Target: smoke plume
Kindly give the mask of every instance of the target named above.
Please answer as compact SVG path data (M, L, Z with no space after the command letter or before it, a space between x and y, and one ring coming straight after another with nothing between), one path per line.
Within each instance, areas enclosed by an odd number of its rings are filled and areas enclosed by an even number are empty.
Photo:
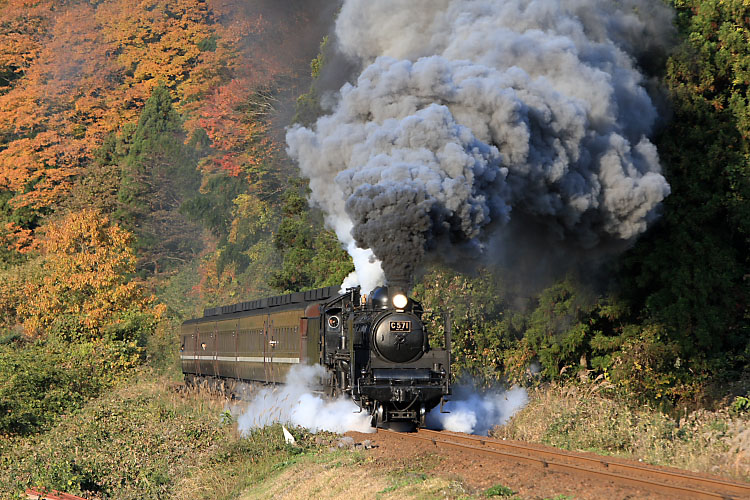
M658 2L643 0L385 0L346 0L335 23L339 48L346 56L361 61L363 70L355 82L342 86L331 114L319 118L313 128L293 127L287 133L288 152L311 182L311 202L324 208L328 223L355 258L357 276L365 291L382 281L381 267L388 281L408 287L426 258L452 263L491 258L500 251L489 244L498 229L529 220L555 238L588 250L612 242L630 242L647 228L670 189L661 172L656 147L649 141L658 113L646 89L647 83L637 64L666 50L672 12Z
M334 400L325 399L312 391L319 389L320 381L326 373L321 366L305 366L301 365L291 368L284 385L263 389L253 398L244 412L238 419L238 428L241 433L245 433L254 428L259 428L276 423L289 424L306 428L314 432L322 430L341 433L348 431L374 432L370 425L370 416L365 412L359 413L359 408L351 399L341 398Z
M450 413L441 413L437 407L427 415L427 427L436 430L446 430L471 434L486 435L494 426L503 425L513 414L528 403L528 395L524 389L516 387L506 391L477 391L472 385L460 385L453 388L454 394L450 401L444 405L444 410Z

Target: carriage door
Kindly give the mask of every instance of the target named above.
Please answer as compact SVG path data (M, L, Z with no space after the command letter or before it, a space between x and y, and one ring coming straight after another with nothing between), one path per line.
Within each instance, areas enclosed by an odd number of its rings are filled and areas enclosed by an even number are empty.
M267 344L271 339L271 316L266 314L266 317L263 321L263 379L266 383L271 381L271 346Z
M274 353L279 342L276 331L274 327L274 320L268 315L266 322L266 332L264 346L264 364L266 377L264 378L269 382L275 382L276 375L274 367Z
M198 325L196 324L192 333L190 341L191 345L192 362L194 363L193 368L193 374L200 374L199 370L198 347L198 339L199 335L198 330Z

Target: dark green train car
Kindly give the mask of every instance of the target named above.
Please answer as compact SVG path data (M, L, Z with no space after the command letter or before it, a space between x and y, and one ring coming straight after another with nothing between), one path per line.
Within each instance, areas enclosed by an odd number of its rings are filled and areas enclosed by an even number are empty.
M181 326L181 369L188 379L198 377L213 377L263 382L280 382L284 380L291 367L298 364L320 364L320 320L322 303L338 294L338 287L328 287L306 292L295 293L204 310L204 317L185 321Z

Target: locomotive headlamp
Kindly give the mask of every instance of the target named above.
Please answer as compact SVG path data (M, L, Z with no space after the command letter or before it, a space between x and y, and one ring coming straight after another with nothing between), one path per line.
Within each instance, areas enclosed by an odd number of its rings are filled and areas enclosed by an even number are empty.
M397 294L392 298L393 305L398 309L402 309L405 308L408 302L408 298L403 294Z

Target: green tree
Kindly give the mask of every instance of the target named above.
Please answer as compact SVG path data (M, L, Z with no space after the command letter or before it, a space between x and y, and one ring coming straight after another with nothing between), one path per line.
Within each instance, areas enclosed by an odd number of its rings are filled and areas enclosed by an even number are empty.
M124 147L127 151L121 163L122 169L119 197L122 207L117 215L124 225L132 229L138 237L137 249L140 269L147 269L155 273L170 267L173 261L185 262L197 253L200 240L197 227L188 220L179 210L184 200L193 197L199 186L200 177L196 169L200 154L196 146L201 140L193 140L186 145L180 117L174 109L168 89L163 85L159 85L145 104L131 138L123 137Z
M750 81L750 34L746 20L750 14L750 6L740 0L677 0L678 20L685 39L668 62L666 80L675 114L657 142L673 194L665 201L663 218L625 259L622 289L636 310L642 310L647 317L667 326L667 335L678 343L684 355L700 369L745 367L750 353L750 238L750 109L748 105L748 85Z
M295 291L341 284L346 276L354 270L351 259L341 246L334 234L324 228L321 215L310 210L306 200L301 194L298 185L286 190L282 199L281 222L274 236L274 245L282 254L282 268L272 276L271 285L279 291Z

